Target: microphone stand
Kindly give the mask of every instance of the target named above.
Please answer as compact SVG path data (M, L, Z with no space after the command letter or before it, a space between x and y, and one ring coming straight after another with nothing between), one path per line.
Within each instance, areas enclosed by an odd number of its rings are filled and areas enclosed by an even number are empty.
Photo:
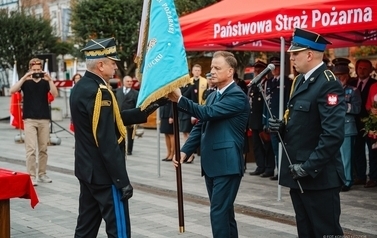
M267 109L269 114L272 119L273 117L273 115L271 111L267 102L266 94L264 90L263 89L262 84L267 80L260 80L262 81L258 84L257 85L258 88L260 93L261 93L262 97ZM292 164L291 160L284 143L283 142L281 135L279 131L277 131L277 134L281 143L283 149L285 154L286 154L289 164L292 165ZM305 193L304 192L301 185L299 180L296 180L298 185L301 192L301 193Z

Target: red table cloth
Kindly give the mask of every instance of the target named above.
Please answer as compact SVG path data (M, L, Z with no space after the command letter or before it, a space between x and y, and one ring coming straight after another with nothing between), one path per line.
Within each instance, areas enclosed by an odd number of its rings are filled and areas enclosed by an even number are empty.
M30 175L23 173L8 170L0 168L0 200L4 200L12 198L25 198L31 200L31 207L34 208L37 204L39 202L37 194L31 181Z

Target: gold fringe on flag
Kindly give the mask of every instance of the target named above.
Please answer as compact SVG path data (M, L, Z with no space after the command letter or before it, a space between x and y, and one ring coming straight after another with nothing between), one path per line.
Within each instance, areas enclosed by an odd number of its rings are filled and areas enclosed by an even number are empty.
M170 83L155 91L145 99L143 103L140 106L141 110L143 110L149 105L159 99L166 96L168 94L176 89L184 86L190 83L191 82L189 74L186 74Z

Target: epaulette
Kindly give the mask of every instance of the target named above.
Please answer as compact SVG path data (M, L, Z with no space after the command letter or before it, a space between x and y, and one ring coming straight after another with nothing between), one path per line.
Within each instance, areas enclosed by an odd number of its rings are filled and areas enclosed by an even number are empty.
M324 73L328 81L335 81L337 80L335 76L331 70L325 70Z

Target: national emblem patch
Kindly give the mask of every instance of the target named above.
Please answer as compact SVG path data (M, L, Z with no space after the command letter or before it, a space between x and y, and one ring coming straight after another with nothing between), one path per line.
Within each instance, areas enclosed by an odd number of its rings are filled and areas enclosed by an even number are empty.
M338 103L338 95L336 94L328 94L327 103L329 105L337 105Z

